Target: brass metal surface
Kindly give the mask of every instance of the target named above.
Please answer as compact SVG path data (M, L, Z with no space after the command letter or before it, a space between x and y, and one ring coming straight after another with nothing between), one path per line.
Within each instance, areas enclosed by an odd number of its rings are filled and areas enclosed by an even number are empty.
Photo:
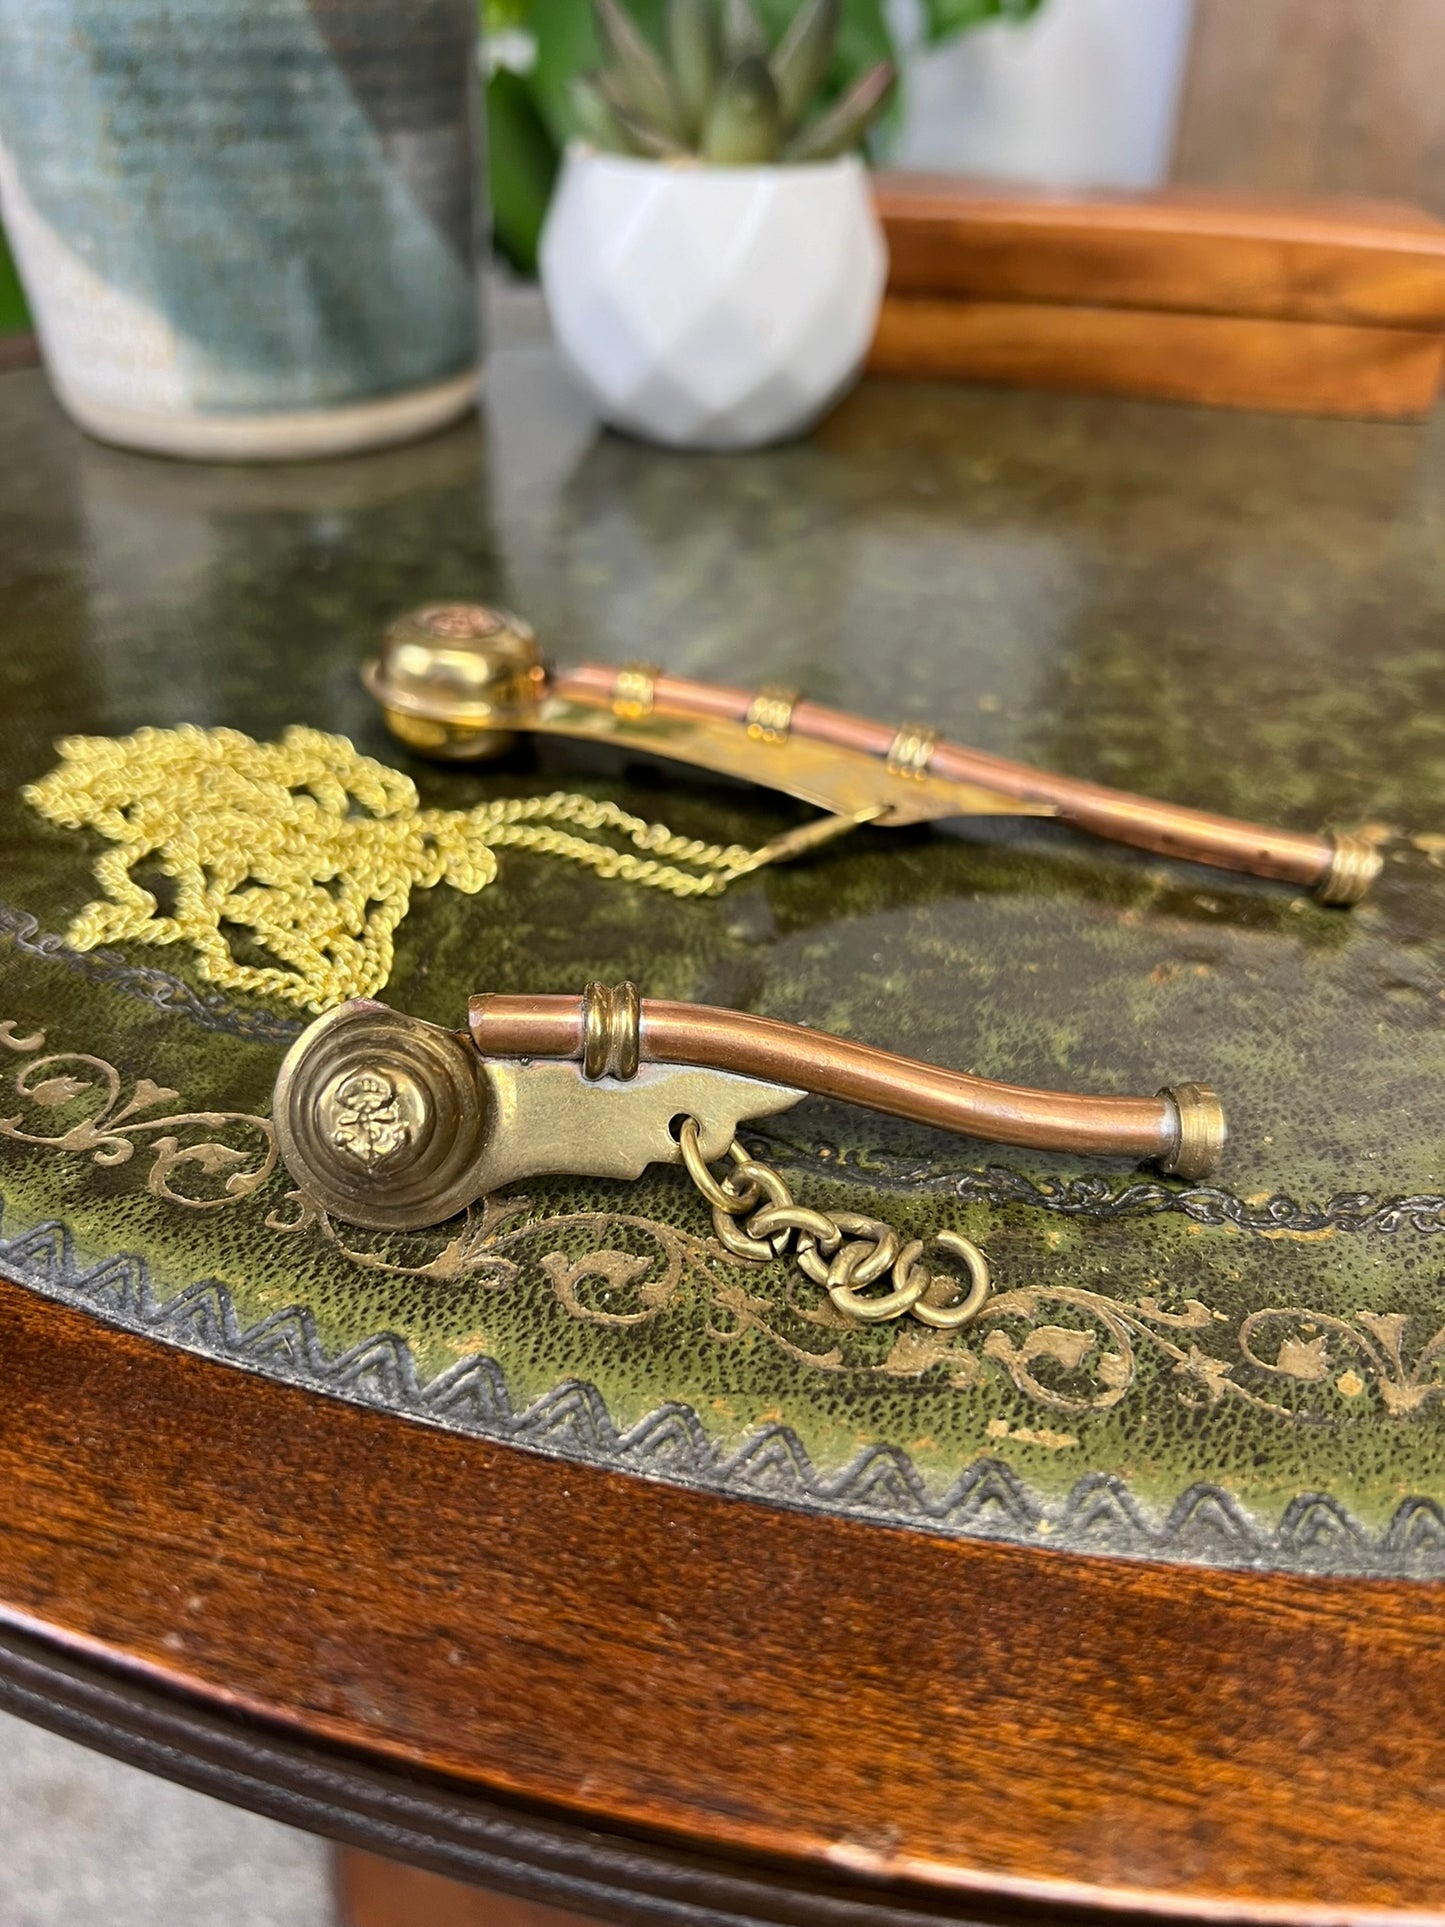
M938 732L922 724L904 723L899 728L888 751L886 762L891 774L905 778L916 779L927 775L939 739Z
M932 773L912 781L899 781L880 757L831 745L795 730L767 735L735 722L682 714L657 704L647 714L620 716L610 702L577 701L559 687L538 706L532 726L543 733L608 744L683 763L777 790L835 815L853 818L864 810L887 828L966 815L1056 815L1052 804L1024 801L970 781L953 781Z
M714 1233L726 1251L747 1262L764 1263L784 1255L795 1239L794 1260L813 1282L824 1286L836 1311L858 1324L888 1323L910 1313L921 1323L937 1330L959 1330L979 1314L990 1296L991 1274L987 1259L976 1245L956 1231L944 1230L932 1241L964 1264L969 1286L961 1294L948 1273L931 1273L922 1262L924 1240L903 1241L887 1223L851 1212L827 1213L796 1203L784 1176L773 1167L753 1157L736 1141L728 1148L734 1171L720 1180L709 1170L699 1123L691 1116L682 1118L677 1132L684 1167L712 1211ZM868 1291L887 1274L890 1281L881 1293Z
M363 667L363 682L383 710L389 728L407 747L441 759L472 761L504 753L542 693L547 677L535 636L526 621L508 611L470 604L433 604L404 615L386 631L378 657Z
M879 821L883 814L881 806L867 805L852 814L831 814L809 820L755 850L735 868L727 872L723 880L729 884L763 867L792 860L799 856L810 853L866 824Z
M1372 841L1360 834L1336 832L1331 835L1333 855L1328 871L1316 886L1315 894L1322 903L1345 906L1352 905L1363 898L1383 867L1381 853Z
M582 1060L584 1077L591 1082L609 1076L625 1082L636 1077L640 1059L640 998L635 984L626 981L613 988L594 980L587 985L583 994L584 1047Z
M345 1221L381 1229L433 1225L516 1179L548 1173L635 1179L651 1163L684 1161L714 1210L716 1235L733 1254L755 1260L779 1254L796 1234L805 1271L811 1254L830 1260L816 1280L847 1295L891 1269L898 1298L859 1317L902 1315L931 1288L916 1268L922 1246L905 1246L883 1225L863 1233L871 1248L860 1254L836 1235L845 1220L800 1212L778 1173L748 1161L733 1138L738 1122L789 1108L806 1091L838 1097L966 1135L1147 1157L1190 1178L1213 1170L1225 1142L1222 1111L1208 1086L1179 1085L1151 1100L1079 1097L993 1083L789 1024L707 1007L640 999L635 985L590 983L581 997L477 996L469 1009L470 1038L360 999L311 1024L288 1052L275 1084L274 1112L279 1151L304 1193ZM702 1167L733 1145L741 1182L718 1185ZM672 1124L684 1115L696 1120L692 1134L680 1142Z
M698 1116L709 1156L721 1156L742 1122L783 1112L799 1102L804 1092L775 1084L687 1066L645 1064L626 1084L611 1077L589 1082L575 1062L564 1060L495 1060L484 1064L484 1075L498 1118L498 1130L476 1172L473 1196L479 1198L520 1180L550 1174L635 1181L652 1164L678 1164L682 1153L672 1130L673 1119L685 1114Z
M657 665L632 661L618 671L614 686L612 708L619 720L636 720L649 714L654 706L656 677L662 672Z
M273 1108L279 1150L301 1192L333 1217L372 1229L405 1231L441 1223L484 1196L522 1179L551 1173L636 1180L651 1163L678 1163L682 1154L670 1125L683 1113L697 1118L705 1156L723 1156L741 1122L787 1109L803 1095L797 1090L705 1069L655 1064L637 1068L626 1082L611 1074L588 1079L579 1063L556 1057L536 1061L484 1060L465 1036L359 999L319 1018L289 1049L276 1081ZM624 1062L626 996L613 993L610 1007L622 1011Z
M1187 1083L1162 1090L1158 1095L1174 1106L1176 1117L1176 1137L1174 1151L1159 1163L1162 1170L1191 1182L1202 1181L1217 1172L1228 1136L1223 1106L1213 1088L1204 1083Z
M896 728L801 699L792 690L770 685L755 693L663 674L649 666L585 664L547 676L527 625L486 610L474 611L476 634L436 637L425 630L428 621L466 630L467 610L449 605L394 625L380 658L363 672L390 725L410 747L448 759L497 754L517 729L605 740L771 787L837 814L853 816L870 803L881 804L875 821L889 827L968 814L1050 814L1098 837L1192 861L1294 883L1334 905L1358 901L1379 871L1379 855L1365 838L1346 834L1312 836L1274 829L1073 779L941 740L927 727L908 723ZM493 639L487 622L502 622Z
M506 1113L497 1103L480 1059L465 1037L362 999L333 1009L306 1029L283 1060L273 1098L273 1118L282 1159L302 1190L332 1215L370 1228L397 1229L446 1220L477 1196L477 1173Z
M692 1064L788 1085L964 1135L1003 1143L1146 1159L1183 1174L1202 1176L1216 1169L1224 1144L1223 1117L1207 1086L1183 1085L1153 1098L1094 1097L1014 1086L935 1066L812 1029L753 1014L647 998L639 1011L641 1061ZM483 1055L582 1058L588 1046L583 1000L563 996L481 994L470 999L471 1035Z
M779 746L787 741L799 695L799 691L779 685L766 685L757 692L748 708L745 725L750 739L772 746Z

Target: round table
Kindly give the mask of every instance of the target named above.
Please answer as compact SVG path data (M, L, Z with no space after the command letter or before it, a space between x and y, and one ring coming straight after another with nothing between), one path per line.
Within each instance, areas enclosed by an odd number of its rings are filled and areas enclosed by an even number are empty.
M807 1924L1149 1915L1311 1921L1438 1915L1445 1903L1445 1753L1435 1688L1445 1627L1440 1270L1443 897L1438 833L1445 453L1438 430L1290 421L1086 399L867 384L811 442L760 456L688 461L597 436L543 346L522 342L493 357L488 422L385 456L281 472L182 469L85 444L28 371L0 377L0 692L9 721L0 743L0 1190L0 1705L147 1768L396 1861L604 1919ZM509 770L438 772L389 744L354 675L390 615L438 594L520 605L557 656L649 657L694 674L778 682L1127 786L1296 824L1382 822L1398 833L1375 900L1350 913L1030 824L861 837L714 902L687 905L505 851L491 893L417 892L387 996L440 1021L475 988L564 989L591 974L817 1022L943 1062L1063 1087L1211 1073L1236 1104L1233 1158L1216 1188L976 1146L822 1106L762 1134L801 1192L963 1226L989 1248L1005 1307L968 1354L869 1350L709 1271L705 1215L671 1171L635 1187L529 1186L531 1216L402 1258L301 1224L280 1171L237 1204L225 1159L166 1167L156 1145L216 1140L205 1118L264 1119L269 1077L305 1015L284 1001L214 991L183 947L67 946L101 840L42 820L18 793L54 763L54 737L201 722L271 739L292 721L336 731L411 775L428 807L578 786L686 830L757 842L798 814L776 798L558 747Z

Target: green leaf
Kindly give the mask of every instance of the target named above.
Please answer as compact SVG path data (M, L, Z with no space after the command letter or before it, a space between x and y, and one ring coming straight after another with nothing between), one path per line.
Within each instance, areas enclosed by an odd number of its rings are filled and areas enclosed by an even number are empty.
M724 0L723 42L727 60L734 67L746 59L756 57L766 60L769 49L768 38L751 0Z
M896 83L896 71L890 62L882 62L863 76L854 87L792 141L784 155L787 160L798 162L827 160L858 146L872 123L882 111Z
M1031 18L1038 10L1043 0L921 0L925 39L930 44L937 44L994 20L1021 22Z
M27 332L31 326L22 288L11 258L4 233L0 229L0 334Z
M492 76L487 85L487 154L494 240L499 251L518 271L529 274L535 271L538 240L555 179L559 159L557 147L536 109L523 77L503 69Z
M668 0L666 15L666 37L674 88L690 138L696 140L704 123L718 79L721 63L721 48L717 16L712 0Z
M782 127L777 91L765 58L757 54L744 57L728 72L718 90L708 117L699 151L703 160L730 165L755 165L778 159Z
M479 23L483 39L528 26L531 12L531 0L479 0Z
M803 0L769 62L777 89L784 123L790 126L796 123L811 105L832 64L841 16L841 0Z
M596 89L631 145L620 150L657 158L675 157L686 151L681 142L646 118L632 111L624 90L620 86L615 74L604 72L594 77ZM577 98L574 86L574 107Z
M639 153L612 102L607 99L597 76L584 75L573 78L569 91L574 129L583 139L606 151L629 155Z
M598 39L603 49L604 64L616 104L619 98L629 115L678 144L686 138L682 114L661 61L619 0L593 0Z
M589 0L536 0L529 20L537 44L537 59L527 81L535 105L559 147L577 130L570 97L571 83L581 75L596 68L600 57Z

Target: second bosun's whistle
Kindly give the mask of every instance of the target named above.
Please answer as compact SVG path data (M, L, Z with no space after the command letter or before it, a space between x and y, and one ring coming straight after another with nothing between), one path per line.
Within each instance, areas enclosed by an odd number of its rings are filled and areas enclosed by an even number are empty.
M1350 905L1362 897L1380 870L1380 853L1360 835L1333 832L1315 836L1274 829L1134 795L1044 771L942 740L926 726L905 724L897 729L772 688L754 693L665 674L649 666L589 664L549 671L529 626L514 615L477 605L438 603L395 622L363 676L394 734L411 749L446 760L480 760L503 752L520 731L599 741L688 764L782 791L829 813L758 852L758 862L784 860L861 824L889 827L972 814L1054 816L1094 836L1190 861L1295 884L1327 904Z

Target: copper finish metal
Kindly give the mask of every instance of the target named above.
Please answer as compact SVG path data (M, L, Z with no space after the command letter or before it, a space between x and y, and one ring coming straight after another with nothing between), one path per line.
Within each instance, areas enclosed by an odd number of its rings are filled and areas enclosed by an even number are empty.
M739 1256L762 1261L798 1238L797 1261L851 1316L892 1318L925 1303L945 1321L964 1302L946 1280L914 1269L921 1250L883 1224L797 1205L780 1174L752 1160L735 1139L740 1122L786 1109L812 1091L961 1134L1024 1146L1143 1158L1193 1180L1211 1174L1223 1149L1225 1120L1208 1086L1178 1085L1149 1100L1042 1092L955 1072L778 1020L682 1002L641 1000L634 985L593 983L579 997L482 995L470 999L467 1032L454 1033L363 999L342 1005L315 1022L286 1053L272 1100L279 1150L297 1185L316 1205L345 1221L386 1230L440 1223L488 1192L541 1173L636 1178L650 1163L685 1161L714 1210L716 1234ZM892 1291L859 1310L854 1295L891 1269ZM728 1151L739 1165L734 1177L717 1185L702 1168ZM673 1125L685 1117L693 1134L680 1138Z
M672 1119L685 1114L698 1120L701 1154L714 1160L726 1154L742 1121L778 1112L800 1101L803 1091L687 1065L637 1064L627 1040L636 1038L636 989L627 984L585 1004L603 1017L590 1041L606 1065L593 1076L563 1054L484 1058L467 1037L363 999L339 1006L312 1025L289 1049L278 1075L272 1104L279 1150L298 1188L316 1205L345 1222L386 1230L414 1229L443 1222L481 1197L519 1180L551 1172L634 1180L652 1163L681 1161ZM584 999L569 1000L584 1032Z
M548 675L528 625L503 611L449 603L425 608L392 625L378 659L362 673L394 732L412 748L447 759L475 759L499 753L516 731L528 730L612 741L778 788L835 814L851 816L874 804L874 820L886 826L970 813L1052 813L1089 834L1171 856L1293 883L1336 905L1359 901L1380 869L1380 855L1366 839L1348 835L1314 836L1280 830L1141 797L1044 771L942 740L918 724L896 729L769 687L755 693L659 673L649 665L585 665Z
M1077 828L1099 837L1176 857L1284 881L1317 891L1324 902L1357 902L1380 871L1379 853L1359 839L1283 831L1134 795L1049 772L941 740L934 745L927 767L930 774L971 783L1028 804L1046 807ZM888 726L816 703L799 701L790 721L794 735L889 759L900 734ZM750 700L745 691L670 676L658 678L654 698L659 712L704 716L719 721L745 722ZM553 689L578 701L598 701L598 683L612 672L585 664L554 678Z
M1207 1086L1181 1085L1152 1098L1097 1097L1032 1090L941 1068L862 1044L770 1018L679 1002L647 999L640 1002L640 1061L700 1066L828 1096L971 1137L1028 1147L1145 1159L1189 1179L1204 1177L1217 1167L1224 1145L1224 1115ZM586 1051L588 1021L583 1000L567 996L489 994L471 998L468 1027L484 1056L581 1059Z
M793 796L835 816L855 818L862 812L887 827L973 814L1056 814L1050 805L1031 805L973 783L944 780L935 768L911 781L900 780L880 758L780 728L782 710L769 710L769 730L655 708L645 713L622 715L613 703L582 702L555 692L537 704L531 725L537 732L599 742L721 773Z

